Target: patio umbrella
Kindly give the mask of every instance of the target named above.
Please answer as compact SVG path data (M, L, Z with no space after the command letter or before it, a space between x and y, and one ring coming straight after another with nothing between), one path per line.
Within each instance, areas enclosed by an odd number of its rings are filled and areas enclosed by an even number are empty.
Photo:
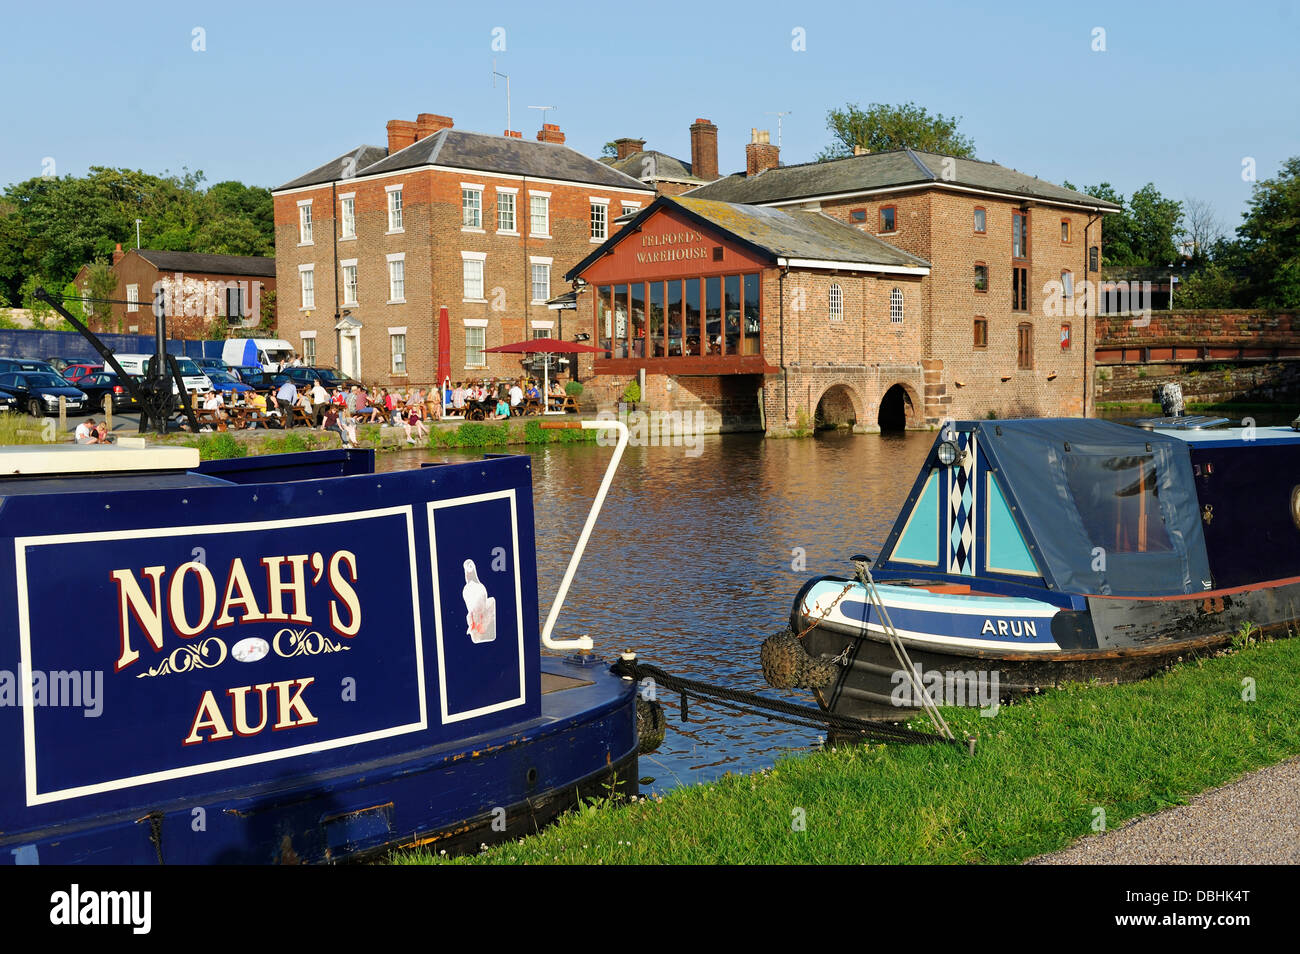
M449 314L446 306L442 306L439 311L438 324L438 351L436 384L438 389L440 403L445 403L445 394L444 383L450 376L450 345Z
M578 342L546 338L537 338L483 349L485 352L498 353L533 354L560 354L603 353L606 349L588 345ZM549 361L544 366L544 378L543 409L549 400Z

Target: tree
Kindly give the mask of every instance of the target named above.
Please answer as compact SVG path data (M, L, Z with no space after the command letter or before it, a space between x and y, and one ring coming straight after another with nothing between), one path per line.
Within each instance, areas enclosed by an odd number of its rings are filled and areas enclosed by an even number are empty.
M1184 221L1182 240L1183 247L1191 257L1193 264L1198 267L1208 261L1215 246L1224 235L1224 230L1221 222L1210 203L1204 200L1188 197L1183 201Z
M827 114L827 126L833 137L832 143L817 156L817 161L825 161L854 155L855 146L862 146L874 153L905 148L966 158L975 158L974 141L956 131L960 118L928 113L926 109L910 102L899 106L872 103L864 110L856 104L848 104L842 109L831 108Z
M1237 230L1241 255L1248 274L1249 293L1258 304L1268 307L1293 309L1300 306L1300 155L1285 161L1277 177L1254 183L1243 223Z
M618 151L616 143L613 141L608 141L602 146L601 158L616 158Z
M88 302L88 312L103 322L111 315L111 306L103 301L113 299L117 286L117 279L106 259L96 259L88 271L88 298L100 300Z
M1108 213L1102 219L1102 265L1144 267L1169 265L1180 257L1174 239L1182 230L1182 203L1162 197L1152 182L1147 184L1127 200L1107 182L1080 189L1065 181L1063 187L1121 205L1121 211Z

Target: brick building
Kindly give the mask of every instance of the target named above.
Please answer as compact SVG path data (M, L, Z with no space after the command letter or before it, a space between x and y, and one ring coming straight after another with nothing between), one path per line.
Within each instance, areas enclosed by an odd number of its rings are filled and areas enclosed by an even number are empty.
M564 145L564 135L555 124L544 124L533 142L514 132L499 136L456 130L450 117L421 113L415 121L393 120L387 124L387 147L362 146L274 189L281 338L300 343L306 360L324 366L332 365L368 383L399 386L432 384L437 372L439 309L448 308L451 379L519 374L518 356L484 354L482 349L531 337L574 336L560 313L546 303L567 289L557 286L559 277L609 236L613 219L646 206L655 194L646 185Z
M274 258L136 249L124 252L119 242L113 255L111 269L118 281L113 297L123 303L96 306L90 325L92 332L153 333L154 324L152 305L156 292L164 293L169 335L176 338L204 338L218 318L234 327L254 327L259 323L263 297L276 290L276 267ZM83 266L74 280L83 295L89 296L89 266Z
M704 412L707 429L759 429L797 418L800 408L818 408L827 423L865 422L867 409L885 406L889 424L919 426L924 391L921 307L929 263L867 233L814 211L769 209L694 198L662 196L637 215L565 277L579 280L597 346L607 350L593 362L596 377L588 383L598 404L615 401L628 381L645 377L645 400L656 410Z
M948 417L1087 415L1091 412L1095 307L1092 318L1083 315L1085 290L1100 280L1100 216L1120 207L992 163L907 150L864 154L828 162L779 167L778 148L756 129L746 152L746 169L686 193L686 197L821 213L927 262L931 270L918 287L918 306L913 313L918 351L912 355L924 380L922 417L930 423ZM850 392L859 424L877 425L882 415L879 366L894 363L894 344L887 338L868 341L862 358L846 364L833 352L820 352L817 342L830 332L832 317L820 288L810 288L805 326L795 337L800 344L781 365L791 391L805 395L795 406L812 414L831 387ZM863 320L881 322L882 304L870 301ZM897 417L889 404L884 414Z
M691 159L689 163L659 151L645 149L646 140L627 137L614 140L616 155L601 161L653 188L657 195L678 195L718 179L717 127L707 119L697 118L690 128Z

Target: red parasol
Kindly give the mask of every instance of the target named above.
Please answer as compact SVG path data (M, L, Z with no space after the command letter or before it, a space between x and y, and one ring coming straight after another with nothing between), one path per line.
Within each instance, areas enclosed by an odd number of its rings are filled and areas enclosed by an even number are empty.
M528 340L484 349L484 352L524 354L528 353L555 354L601 353L607 350L577 342L547 338L536 338ZM543 394L549 393L549 362L544 368L544 377ZM544 396L543 401L549 400Z
M450 326L448 310L446 306L442 306L439 311L438 338L437 383L441 392L444 382L449 378L451 365L450 356Z

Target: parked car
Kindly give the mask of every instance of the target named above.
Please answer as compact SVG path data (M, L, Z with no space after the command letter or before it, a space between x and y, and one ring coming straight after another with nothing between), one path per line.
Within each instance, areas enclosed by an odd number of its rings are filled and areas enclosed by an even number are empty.
M78 361L78 359L58 356L47 356L45 361L53 367L61 374L68 366Z
M177 362L186 390L190 392L199 391L205 392L211 389L211 382L190 357L177 355ZM115 358L127 374L147 376L155 355L139 354L113 354ZM173 382L173 394L178 392Z
M293 381L296 386L312 386L318 379L326 389L331 391L337 387L349 388L360 383L339 371L327 368L308 367L307 366L286 369L273 377L273 385L275 389L281 386L286 379Z
M17 399L14 395L0 388L0 412L18 412L19 410Z
M191 358L197 366L205 372L213 370L225 372L229 372L230 368L226 362L220 358L208 357Z
M19 407L25 408L35 417L53 416L58 413L60 396L66 397L66 410L80 412L88 407L86 394L55 372L27 372L13 372L0 374L0 389L7 391L17 399Z
M247 393L256 390L254 387L241 381L233 375L224 371L208 369L206 374L212 383L213 388L227 398L235 395Z
M25 372L30 371L48 373L58 375L59 373L52 365L45 361L33 359L13 358L0 358L0 374L5 373Z
M140 405L116 373L109 371L99 371L87 375L77 380L76 387L86 394L89 404L87 411L102 410L104 395L109 393L113 395L113 411L137 409ZM136 383L143 382L142 378L132 376Z
M69 381L75 384L82 378L88 375L92 374L105 370L104 365L96 363L84 362L78 362L67 365L62 372L63 376Z
M241 382L249 385L258 391L270 391L273 386L273 375L267 372L259 365L250 366L244 365L230 367L230 372L239 378Z

